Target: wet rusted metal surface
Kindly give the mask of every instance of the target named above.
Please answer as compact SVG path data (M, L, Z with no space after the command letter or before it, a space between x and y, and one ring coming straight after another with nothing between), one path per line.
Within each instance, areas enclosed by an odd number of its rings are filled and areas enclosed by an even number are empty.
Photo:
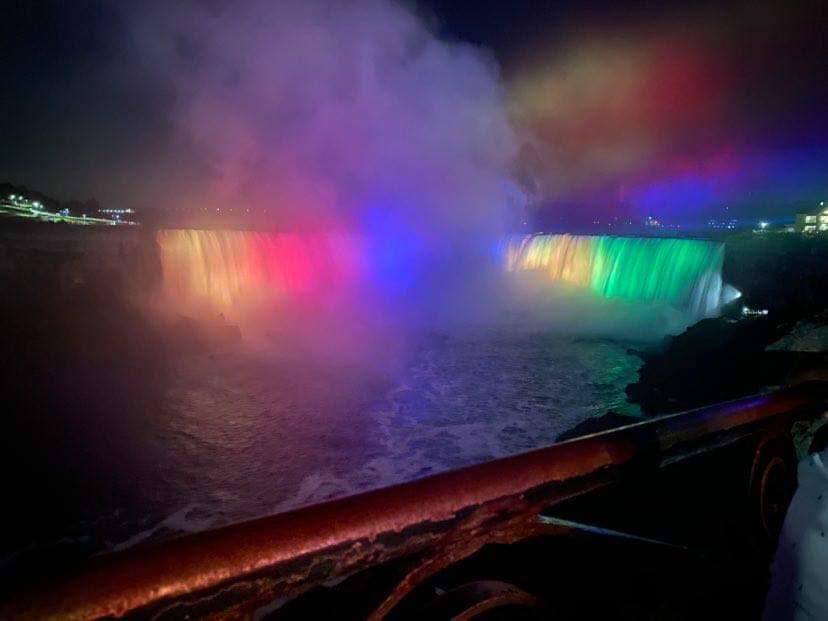
M416 554L421 560L375 610L374 618L382 618L419 582L491 542L507 543L560 529L537 520L539 509L634 475L638 468L658 467L754 434L787 428L793 420L812 417L825 412L826 385L812 382L770 395L750 398L644 422L518 455L269 517L191 535L98 558L78 572L48 584L36 585L2 608L3 618L43 618L88 619L125 616L155 617L182 616L225 618L247 617L274 600L292 597L314 586L339 580L363 568Z

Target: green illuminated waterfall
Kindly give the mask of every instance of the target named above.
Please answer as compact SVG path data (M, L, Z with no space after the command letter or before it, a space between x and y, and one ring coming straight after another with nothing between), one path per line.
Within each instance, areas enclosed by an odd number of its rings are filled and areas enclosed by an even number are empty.
M510 239L507 251L507 266L510 271L544 271L552 281L564 282L591 290L602 297L644 302L663 302L685 312L695 319L716 315L723 301L723 285L721 275L724 256L724 244L699 240L655 238L632 238L604 236L546 235L531 235Z

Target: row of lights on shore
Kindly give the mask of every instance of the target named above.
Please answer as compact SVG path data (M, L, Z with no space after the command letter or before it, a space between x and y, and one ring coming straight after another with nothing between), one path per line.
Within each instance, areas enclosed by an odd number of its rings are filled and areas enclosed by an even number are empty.
M22 204L33 211L40 212L44 206L40 201L30 201L21 195L10 194L8 198L16 205ZM43 215L54 215L69 216L69 211L65 208L55 214L47 213ZM82 214L82 218L87 218L87 214Z
M10 194L9 199L14 202L22 202L29 203L39 210L43 205L38 201L29 201L21 195Z
M88 216L85 213L80 216L71 216L67 207L55 213L45 211L43 204L39 201L30 201L22 195L10 194L7 199L17 207L21 207L33 212L37 213L42 217L54 219L62 217L70 219L73 218L87 220ZM91 218L89 222L106 222L112 225L124 224L131 225L139 224L137 222L121 220L121 214L130 214L134 213L134 209L105 209L100 212L114 215L114 219L109 220L101 218Z

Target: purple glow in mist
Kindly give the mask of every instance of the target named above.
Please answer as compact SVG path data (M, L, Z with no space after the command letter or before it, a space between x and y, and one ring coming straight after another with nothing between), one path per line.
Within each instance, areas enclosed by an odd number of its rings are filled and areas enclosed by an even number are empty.
M390 292L426 307L472 301L457 290L473 286L481 267L490 267L484 249L508 233L516 220L519 195L511 179L517 143L509 122L498 67L490 53L470 45L439 40L419 17L400 4L387 0L364 0L346 3L312 0L308 2L229 2L217 7L199 2L155 2L127 14L138 54L156 79L176 90L172 119L178 139L202 165L202 173L174 192L182 201L204 206L250 205L269 214L267 227L277 230L348 230L366 240L366 248L379 254L375 276L386 281Z
M212 204L250 204L269 209L275 223L287 225L321 225L333 220L359 226L379 210L393 212L393 220L432 236L462 232L501 233L511 224L510 201L515 201L509 179L516 147L507 115L496 63L490 54L470 45L438 40L415 14L395 2L372 0L345 3L314 0L307 2L231 2L212 9L202 2L152 3L128 15L137 50L148 69L177 92L172 118L180 140L188 143L206 172L185 191L189 198Z

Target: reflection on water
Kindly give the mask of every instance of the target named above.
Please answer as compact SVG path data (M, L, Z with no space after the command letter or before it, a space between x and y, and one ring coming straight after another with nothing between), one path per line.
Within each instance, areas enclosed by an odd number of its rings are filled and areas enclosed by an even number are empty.
M279 352L278 348L241 346L210 354L190 355L171 361L167 379L156 395L135 376L134 396L112 395L102 388L89 411L109 410L108 415L81 416L73 408L57 414L74 420L56 422L58 427L72 430L73 440L63 442L59 459L44 459L38 472L40 489L62 489L61 507L37 525L35 547L75 547L83 553L120 548L145 540L237 521L551 444L561 432L610 408L636 414L624 399L624 387L633 380L639 363L617 342L492 330L485 334L459 336L431 335L410 346L403 365L369 368L343 361ZM18 509L18 518L37 508L36 504ZM67 464L83 464L67 474Z

